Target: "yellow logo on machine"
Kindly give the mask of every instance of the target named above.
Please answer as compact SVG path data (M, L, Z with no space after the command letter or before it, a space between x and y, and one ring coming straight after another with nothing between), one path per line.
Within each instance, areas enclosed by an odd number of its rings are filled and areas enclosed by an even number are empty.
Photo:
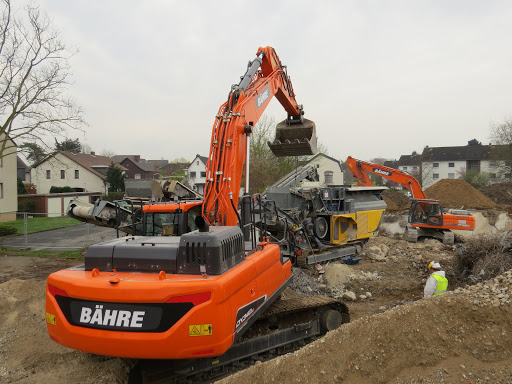
M189 336L208 336L212 335L212 324L198 324L194 325L189 325Z
M56 319L55 315L51 314L47 312L46 313L46 319L47 323L54 325L56 325Z

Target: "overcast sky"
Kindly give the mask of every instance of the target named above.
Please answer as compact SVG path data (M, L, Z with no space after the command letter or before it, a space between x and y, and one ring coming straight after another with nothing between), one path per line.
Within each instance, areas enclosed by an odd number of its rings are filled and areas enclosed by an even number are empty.
M231 85L237 83L260 46L272 46L288 69L299 103L304 105L305 117L316 122L318 139L327 146L329 155L344 160L348 155L366 160L378 157L397 159L400 155L423 150L424 146L459 146L474 138L488 144L490 123L502 121L512 114L512 48L512 1L433 0L425 1L368 1L360 0L272 1L72 0L35 0L49 14L66 43L81 50L71 61L75 82L70 92L84 108L88 125L85 134L69 133L98 153L105 149L120 154L139 154L146 159L172 159L184 157L191 161L196 154L207 156L214 117L219 107L227 98ZM275 98L265 113L279 121L287 115Z

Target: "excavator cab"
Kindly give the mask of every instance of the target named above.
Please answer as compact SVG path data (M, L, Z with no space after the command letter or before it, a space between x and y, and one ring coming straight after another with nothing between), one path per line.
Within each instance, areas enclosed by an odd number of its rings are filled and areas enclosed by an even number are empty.
M301 118L296 120L289 118L277 124L276 129L276 135L273 142L267 142L271 150L276 157L294 156L313 155L317 153L317 147L316 126L314 122L310 120L302 118L302 115Z
M409 223L412 225L423 226L421 225L434 226L443 226L443 210L441 204L436 200L416 199L412 199L409 214Z

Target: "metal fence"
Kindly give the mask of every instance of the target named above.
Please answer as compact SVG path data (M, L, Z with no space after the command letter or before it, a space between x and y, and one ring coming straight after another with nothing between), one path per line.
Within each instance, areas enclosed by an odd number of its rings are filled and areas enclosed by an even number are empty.
M81 223L63 214L47 213L36 213L16 212L16 220L0 224L11 226L17 228L17 235L9 236L0 239L0 246L8 248L33 249L80 249L96 243L116 238L119 235L115 229L96 226L88 223Z

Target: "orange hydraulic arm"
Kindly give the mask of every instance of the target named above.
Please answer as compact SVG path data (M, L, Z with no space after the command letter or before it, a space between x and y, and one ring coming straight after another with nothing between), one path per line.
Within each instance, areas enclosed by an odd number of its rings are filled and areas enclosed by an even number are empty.
M409 174L402 171L378 164L363 161L355 159L349 156L346 161L346 163L356 182L361 186L373 186L373 185L368 176L367 171L380 176L381 176L398 183L407 188L415 199L426 199L426 196L417 180Z
M247 149L247 137L251 132L273 96L277 98L287 112L289 121L296 120L301 120L303 114L302 107L297 104L294 91L285 67L281 63L274 49L270 47L258 48L257 56L249 65L246 73L239 84L234 86L229 94L227 102L220 107L213 127L209 158L206 166L207 176L204 195L203 216L210 224L237 226L237 215L236 211Z

